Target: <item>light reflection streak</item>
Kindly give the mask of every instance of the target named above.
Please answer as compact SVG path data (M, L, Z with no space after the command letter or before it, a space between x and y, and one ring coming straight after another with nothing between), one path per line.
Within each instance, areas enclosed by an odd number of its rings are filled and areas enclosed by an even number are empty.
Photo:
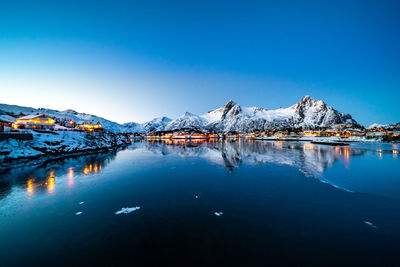
M70 187L74 185L74 172L73 167L70 167L68 170L68 184Z
M102 168L102 164L98 163L89 163L91 164L86 164L82 170L82 172L84 175L95 174L100 173Z
M35 179L31 178L27 181L27 193L30 195L32 195L34 190L34 183L33 185L34 180Z
M47 184L48 193L52 194L53 192L54 194L55 188L55 178L54 171L50 171L46 184Z

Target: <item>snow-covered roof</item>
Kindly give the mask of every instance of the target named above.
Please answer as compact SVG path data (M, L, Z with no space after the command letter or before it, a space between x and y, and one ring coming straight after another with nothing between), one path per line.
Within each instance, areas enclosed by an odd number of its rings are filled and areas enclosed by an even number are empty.
M0 121L11 123L15 121L15 118L11 116L7 115L0 115Z
M32 115L22 116L24 117L19 117L18 120L25 120L34 119L39 117L46 116L43 114L30 114Z
M383 128L387 126L383 124L379 124L375 123L371 125L366 129L381 128Z
M54 129L57 130L69 130L71 129L57 124L55 124Z

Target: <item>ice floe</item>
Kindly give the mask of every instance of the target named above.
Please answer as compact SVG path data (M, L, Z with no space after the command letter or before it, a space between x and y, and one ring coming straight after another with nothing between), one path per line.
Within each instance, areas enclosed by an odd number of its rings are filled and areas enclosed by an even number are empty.
M117 215L122 214L127 214L140 209L140 207L125 207L127 208L122 208L122 209L114 213Z
M363 221L364 223L373 228L379 228L371 222L369 221Z

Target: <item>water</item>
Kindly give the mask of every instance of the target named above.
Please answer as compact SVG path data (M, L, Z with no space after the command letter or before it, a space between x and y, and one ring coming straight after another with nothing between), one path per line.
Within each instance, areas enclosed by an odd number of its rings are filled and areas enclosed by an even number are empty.
M2 266L51 265L155 265L216 266L314 265L361 264L384 265L397 265L400 246L400 164L399 146L394 144L368 145L355 144L347 147L337 147L298 142L199 142L195 143L175 142L140 142L116 153L71 158L41 166L12 169L1 173L0 184L0 257Z

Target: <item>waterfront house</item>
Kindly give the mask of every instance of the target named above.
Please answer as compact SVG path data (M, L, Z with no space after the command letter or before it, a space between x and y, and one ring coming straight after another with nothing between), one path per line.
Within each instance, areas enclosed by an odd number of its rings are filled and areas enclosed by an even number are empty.
M172 133L169 133L161 135L161 139L170 139L174 136L173 135Z
M327 137L332 136L331 132L325 131L316 131L316 136L319 137Z
M0 132L8 132L10 131L12 127L12 123L14 122L14 118L10 116L6 115L0 115Z
M17 129L54 129L55 123L55 122L56 121L42 113L34 115L34 114L21 117L17 118L13 124L12 128Z
M275 137L282 138L286 138L287 136L287 132L283 132L279 131L280 132L276 132L274 135Z
M387 134L389 136L396 137L400 136L400 131L399 131L393 130L395 131L388 131Z
M352 131L351 129L351 136L356 136L361 137L366 135L365 132L365 131L357 129L353 129Z
M205 134L199 133L194 133L190 135L190 139L206 139L209 137Z
M365 135L368 137L381 137L386 135L386 132L369 132Z
M312 131L305 131L304 130L303 135L309 137L313 137L317 136L316 132Z
M173 133L172 137L170 138L175 139L190 139L190 135L188 133L184 132L179 132L177 133Z
M85 122L82 122L76 126L77 129L83 131L94 132L101 131L103 130L102 126L99 121L95 124L92 124L88 121L83 121Z
M75 121L71 120L67 120L69 121L65 122L64 126L68 128L76 128L77 125Z
M217 134L209 134L209 138L215 140L215 139L219 139L219 135Z

